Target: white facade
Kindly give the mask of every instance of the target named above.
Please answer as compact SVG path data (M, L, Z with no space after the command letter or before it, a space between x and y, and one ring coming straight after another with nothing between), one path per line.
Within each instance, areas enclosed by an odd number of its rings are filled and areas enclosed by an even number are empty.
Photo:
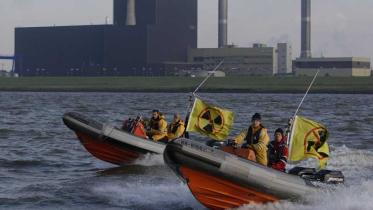
M278 70L277 74L288 74L292 73L292 48L290 44L286 43L278 43L277 48L277 56Z

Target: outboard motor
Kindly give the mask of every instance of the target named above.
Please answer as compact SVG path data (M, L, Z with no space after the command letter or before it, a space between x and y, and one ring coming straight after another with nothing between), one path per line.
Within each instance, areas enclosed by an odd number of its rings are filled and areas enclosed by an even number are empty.
M344 183L344 176L342 172L340 171L325 170L315 171L317 170L313 168L297 167L292 168L294 169L289 170L289 174L297 175L306 180L313 181L319 181L328 184L340 184Z

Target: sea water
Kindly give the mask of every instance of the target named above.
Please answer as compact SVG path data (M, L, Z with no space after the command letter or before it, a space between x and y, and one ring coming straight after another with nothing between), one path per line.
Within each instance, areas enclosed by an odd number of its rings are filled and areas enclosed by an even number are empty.
M151 109L160 109L170 122L173 112L178 112L185 116L188 105L188 94L176 93L68 93L0 92L0 209L204 209L190 192L187 186L176 177L174 173L165 166L161 155L148 155L129 166L118 167L97 159L88 153L79 142L74 133L63 124L62 116L65 112L76 111L105 123L119 126L125 118L139 115L150 116ZM346 179L345 184L323 194L310 196L299 202L282 201L274 204L260 205L245 205L241 209L373 209L373 114L373 95L311 94L306 99L300 111L300 115L319 121L328 127L331 134L330 138L331 156L328 168L343 171ZM297 94L260 94L208 93L200 96L208 102L233 110L236 114L232 136L247 127L252 114L258 112L262 114L264 125L269 129L271 137L276 128L286 126L288 118L292 116L303 95ZM308 161L302 164L313 166L315 161ZM194 139L201 141L204 137L193 135Z

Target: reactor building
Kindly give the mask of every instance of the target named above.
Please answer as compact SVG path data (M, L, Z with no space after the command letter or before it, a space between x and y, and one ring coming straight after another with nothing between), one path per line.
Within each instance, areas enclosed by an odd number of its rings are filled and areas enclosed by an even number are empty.
M17 58L15 72L22 76L71 76L75 75L94 76L116 75L123 76L141 75L146 76L160 76L165 74L164 62L186 62L188 49L197 47L197 0L114 0L114 7L113 24L99 25L65 26L37 27L15 28L15 54Z

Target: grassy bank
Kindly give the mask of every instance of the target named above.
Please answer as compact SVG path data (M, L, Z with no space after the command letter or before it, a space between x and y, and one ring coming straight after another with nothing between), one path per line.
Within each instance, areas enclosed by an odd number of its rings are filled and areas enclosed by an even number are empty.
M166 92L188 92L193 90L204 78L174 77L32 77L10 78L0 77L0 91L123 91ZM311 77L227 77L223 78L211 78L201 90L205 92L251 92L292 93L304 92L308 85L312 79ZM319 77L313 87L312 92L325 93L373 93L373 78L353 78Z

